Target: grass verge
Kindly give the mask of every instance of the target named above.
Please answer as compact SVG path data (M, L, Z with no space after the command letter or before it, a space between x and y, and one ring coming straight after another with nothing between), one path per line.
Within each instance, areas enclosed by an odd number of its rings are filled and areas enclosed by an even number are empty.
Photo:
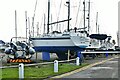
M53 64L46 65L42 65L30 67L25 67L25 71L24 69L25 72L24 73L26 74L24 75L26 79L29 78L39 78L44 79L42 78L47 78L57 75L72 71L74 70L88 65L87 63L83 63L82 65L78 66L74 64L66 63L59 63L59 69L58 73L54 73L54 68L53 70L54 66ZM17 68L9 68L5 69L2 69L2 77L3 79L8 78L18 78L19 76L18 77L19 73L18 75L19 71L18 70L20 69Z

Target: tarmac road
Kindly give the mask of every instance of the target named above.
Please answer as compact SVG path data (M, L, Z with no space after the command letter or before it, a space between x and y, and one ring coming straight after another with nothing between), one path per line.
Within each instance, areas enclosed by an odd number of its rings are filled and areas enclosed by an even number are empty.
M74 74L63 77L64 78L118 78L118 59L115 59L108 61L102 64L97 65L87 69L86 70L75 73Z

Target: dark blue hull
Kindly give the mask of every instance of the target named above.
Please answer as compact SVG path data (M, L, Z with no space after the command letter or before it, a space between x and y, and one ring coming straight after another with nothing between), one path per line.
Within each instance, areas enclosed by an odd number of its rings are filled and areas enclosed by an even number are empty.
M43 52L56 53L59 59L62 60L66 60L68 55L64 53L67 53L68 51L69 50L70 50L70 54L73 55L75 55L76 57L77 53L77 52L85 50L86 47L84 46L82 46L82 48L75 46L58 46L60 47L56 46L47 46L43 47L32 47L34 48L36 52Z
M36 52L44 52L57 53L61 52L64 53L68 52L68 50L76 52L81 51L82 51L86 48L85 47L79 48L81 47L73 46L58 46L60 47L54 46L46 46L44 47L32 47L34 48Z

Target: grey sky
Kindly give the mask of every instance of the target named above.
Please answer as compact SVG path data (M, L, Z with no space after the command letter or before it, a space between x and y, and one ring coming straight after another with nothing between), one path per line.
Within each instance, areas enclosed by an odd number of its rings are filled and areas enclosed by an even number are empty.
M32 23L31 21L32 21L31 19L33 15L35 4L36 0L0 0L0 20L0 39L7 41L10 41L10 38L15 36L15 9L17 12L17 22L18 32L18 36L25 36L25 11L27 11L28 15L28 17L30 17L30 23ZM108 35L112 35L112 36L115 40L117 36L116 35L118 27L118 1L120 0L91 0L91 33L95 33L96 28L95 30L96 12L100 13L99 14L98 23L100 26L100 32L103 33L107 33ZM83 18L82 17L83 12L82 11L83 7L82 2L83 0L71 0L71 19L72 17L71 24L71 28L76 26L83 27L82 22ZM38 2L36 10L35 22L35 26L37 25L37 21L38 23L39 21L40 31L43 32L43 18L44 12L47 16L47 0L38 0ZM60 4L61 0L51 0L51 8L52 20L53 22L57 20L58 13L60 8ZM65 6L65 2L68 0L62 0L62 4L59 16L59 20L67 19L67 7ZM80 11L79 14L78 22L75 26L76 17L79 4L80 1L81 1ZM65 23L60 25L63 26L60 28L64 29L63 28L65 29L67 24ZM53 28L56 29L56 27ZM89 0L85 0L87 1Z

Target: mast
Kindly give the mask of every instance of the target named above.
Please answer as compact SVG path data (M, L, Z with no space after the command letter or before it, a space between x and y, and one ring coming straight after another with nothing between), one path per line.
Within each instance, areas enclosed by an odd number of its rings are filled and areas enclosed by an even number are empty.
M34 14L32 18L32 22L33 32L33 38L34 36L34 21L35 15L37 4L37 0L36 0L35 9L34 10Z
M15 9L15 31L16 43L17 41L17 13Z
M25 11L25 15L26 27L26 43L27 41L27 11Z
M28 20L29 32L29 44L30 42L31 33L30 26L30 20L28 16Z
M67 30L69 33L70 30L69 29L70 19L69 21L70 17L70 0L67 2L66 2L68 5L68 26Z
M32 17L32 21L33 19L32 23L33 33L33 38L34 36L34 17Z
M98 25L98 34L100 34L99 27L101 25Z
M49 32L49 23L50 19L49 21L50 17L50 0L48 0L48 18L47 29L47 35Z
M84 7L84 11L83 9L84 13L84 32L85 30L85 0L84 1L83 3Z
M98 13L97 11L96 18L96 33L98 33L98 27L97 29L98 25Z
M51 24L51 33L53 30L53 26ZM52 13L51 15L51 23L52 21ZM58 25L58 24L57 23L57 25Z
M88 8L88 31L89 33L90 25L90 0L89 0L88 5L89 3Z
M45 27L46 25L45 23L46 19L45 21L46 17L44 13L44 26L43 33L45 33Z
M36 25L37 29L37 37L39 34L39 22L37 22L37 27Z

